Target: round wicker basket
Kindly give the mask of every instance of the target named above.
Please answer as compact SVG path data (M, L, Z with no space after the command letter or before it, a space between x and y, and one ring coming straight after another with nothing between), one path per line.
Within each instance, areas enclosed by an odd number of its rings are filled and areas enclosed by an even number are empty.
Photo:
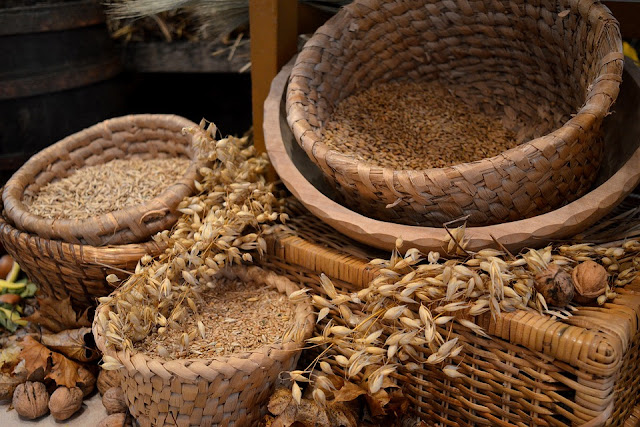
M157 196L142 204L85 219L50 219L32 214L23 202L25 193L35 194L45 185L57 179L64 178L83 166L92 166L121 158L139 158L143 159L177 157L196 158L191 146L191 136L182 134L182 128L198 126L194 123L180 116L143 114L126 116L107 120L67 137L36 154L15 173L6 184L2 196L7 217L18 229L33 233L44 239L62 240L69 243L95 246L128 244L148 240L151 235L171 227L178 218L177 206L183 199L194 191L194 182L198 173L198 163L194 161L179 181L173 183Z
M38 284L40 294L58 299L70 298L72 306L78 312L97 305L96 298L110 294L116 288L105 279L108 274L115 274L122 279L127 276L126 272L134 269L141 257L147 254L154 256L161 254L166 248L166 244L153 241L133 244L100 247L72 244L56 240L47 239L34 234L18 230L8 222L4 216L0 214L0 241L8 253L15 259L31 281ZM0 201L0 212L3 205Z
M331 183L339 189L344 204L361 213L377 219L405 224L442 227L443 223L469 215L467 225L479 226L512 221L544 213L579 197L589 189L600 165L603 148L599 125L618 95L623 66L622 44L618 24L607 8L595 0L555 0L544 2L518 0L436 1L408 1L356 0L318 29L299 54L290 77L286 102L287 120L298 142ZM362 161L349 149L334 150L323 142L322 129L338 103L350 95L378 83L402 79L417 81L437 81L479 110L502 117L505 126L515 132L523 143L494 157L448 167L417 170L395 170L379 153L375 163ZM408 141L405 156L415 155L412 147L429 141Z
M123 351L117 352L106 344L105 331L99 321L100 313L104 313L108 319L111 308L103 303L97 309L93 325L93 332L98 348L106 355L116 358L124 367L118 370L121 380L121 386L131 413L142 427L159 427L171 425L190 426L249 426L258 425L260 419L266 412L266 404L280 373L294 369L304 346L304 341L311 336L315 322L312 307L308 304L296 304L295 321L302 325L300 338L280 344L265 345L253 351L208 359L165 360L160 358L152 358L140 353L133 354ZM264 284L288 295L300 288L283 276L254 267L234 267L229 271L241 280Z

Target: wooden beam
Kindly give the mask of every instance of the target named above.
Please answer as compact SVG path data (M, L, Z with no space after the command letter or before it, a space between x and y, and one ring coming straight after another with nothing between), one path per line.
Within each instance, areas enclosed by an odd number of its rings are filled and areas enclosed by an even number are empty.
M264 137L262 128L263 118L263 106L269 92L272 79L276 76L280 68L297 52L297 0L249 0L250 24L251 58L252 96L253 126L255 146L260 153L265 151Z

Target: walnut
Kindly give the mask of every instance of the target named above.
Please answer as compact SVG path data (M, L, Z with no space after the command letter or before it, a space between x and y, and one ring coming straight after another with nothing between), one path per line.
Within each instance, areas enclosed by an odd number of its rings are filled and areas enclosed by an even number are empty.
M49 408L53 417L59 421L65 420L69 418L82 407L83 393L81 389L77 387L72 388L62 387L58 387L51 396L49 402Z
M109 371L101 369L97 379L97 387L101 395L103 395L109 389L113 387L117 387L120 385L120 381L119 374L115 371Z
M112 387L103 394L102 402L108 414L113 414L122 412L126 412L128 409L124 394L120 387Z
M44 384L39 382L25 382L25 383L18 385L14 391L12 405L20 416L29 419L35 419L44 415L48 412L49 395Z
M99 423L97 427L118 427L129 426L131 425L130 421L132 421L128 418L126 413L116 413L106 417Z
M564 307L571 301L574 296L574 287L572 281L571 276L556 264L550 264L547 268L538 273L535 278L535 289L544 297L547 304L559 307Z
M576 292L575 301L582 303L588 303L596 299L601 295L605 293L607 284L608 275L606 269L601 265L593 261L589 260L576 266L573 271L572 276Z
M82 391L84 397L88 396L94 390L96 383L96 378L94 374L83 366L79 366L78 373L79 378L77 384L77 385Z

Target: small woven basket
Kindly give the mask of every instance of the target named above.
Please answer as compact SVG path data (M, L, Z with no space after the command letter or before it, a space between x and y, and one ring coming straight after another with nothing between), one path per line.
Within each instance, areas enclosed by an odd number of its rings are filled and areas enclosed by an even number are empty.
M31 281L38 284L40 294L58 299L70 297L72 306L78 312L97 305L96 299L112 292L116 288L106 281L106 275L115 274L121 278L126 276L125 272L133 270L141 257L147 254L154 256L163 253L167 245L152 240L142 243L115 246L95 247L87 245L79 245L43 238L37 235L19 230L10 224L3 215L0 215L0 241L9 254L15 259ZM3 205L0 201L0 213Z
M526 218L546 212L580 196L590 188L601 160L603 148L599 125L618 95L623 66L622 44L618 24L607 8L594 0L553 0L549 1L501 0L454 0L408 1L356 0L318 29L299 54L289 80L286 103L287 119L297 141L330 182L338 188L347 206L373 218L406 224L442 227L443 223L468 215L467 225L480 226ZM322 140L323 127L338 103L350 95L378 83L404 79L437 81L479 110L502 117L504 124L526 142L494 157L444 168L417 170L397 170L385 163L384 154L374 164L358 160L357 154L345 148L342 152L329 148ZM428 141L409 141L405 156L412 156L411 144L428 144Z
M266 345L250 352L208 359L167 360L149 357L140 353L132 354L127 351L116 351L106 345L105 331L99 321L101 312L108 317L111 310L108 305L99 305L93 324L93 332L98 348L106 355L116 358L124 367L117 371L121 377L121 384L131 413L142 427L173 425L186 426L255 426L266 412L266 405L281 372L294 369L304 346L304 340L310 337L315 324L313 310L309 304L296 304L295 321L302 325L300 339L280 344ZM235 267L229 271L241 280L264 284L288 295L300 288L287 278L255 267Z
M20 168L7 182L2 196L7 217L18 229L33 233L42 238L60 240L70 243L97 246L126 244L147 241L152 234L171 228L180 214L176 209L179 203L194 191L194 182L198 173L198 163L194 160L180 180L167 187L161 194L142 204L85 219L51 219L32 214L23 202L25 193L36 194L44 185L67 176L83 166L93 166L117 159L139 158L144 159L183 157L194 159L196 153L191 148L191 136L182 134L182 128L198 126L194 123L180 116L143 114L126 116L107 120L63 139L35 155Z

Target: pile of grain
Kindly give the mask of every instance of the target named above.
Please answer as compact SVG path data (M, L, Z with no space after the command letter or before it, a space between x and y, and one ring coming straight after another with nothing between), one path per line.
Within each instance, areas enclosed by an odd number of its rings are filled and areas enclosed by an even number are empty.
M246 283L236 280L219 280L201 294L201 298L197 305L198 316L192 316L182 323L180 328L159 328L143 340L135 343L135 348L151 357L163 356L209 358L254 350L264 345L280 343L284 332L293 325L294 311L286 295L263 285L258 286L254 283ZM202 322L204 334L190 340L187 353L180 338L191 331L199 330L197 322Z
M437 82L419 82L401 81L375 85L363 91L348 97L339 103L323 130L323 140L329 147L346 154L354 155L361 160L381 166L397 169L411 169L416 170L444 167L494 156L517 145L515 135L504 127L499 119L474 110Z
M24 203L32 214L51 219L83 219L141 204L157 196L184 175L191 161L186 158L168 158L164 159L115 159L103 164L81 168L67 177L51 182L44 186L35 194L25 196Z

